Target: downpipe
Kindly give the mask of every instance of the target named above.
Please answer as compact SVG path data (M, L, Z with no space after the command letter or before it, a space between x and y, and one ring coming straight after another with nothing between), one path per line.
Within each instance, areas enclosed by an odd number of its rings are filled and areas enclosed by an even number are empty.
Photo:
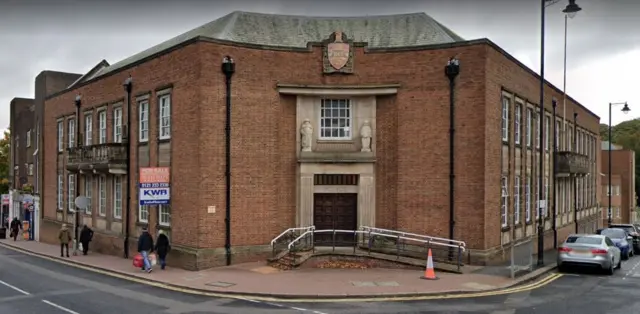
M445 74L449 80L449 106L450 110L449 115L449 239L453 240L455 235L454 230L455 232L455 80L460 71L459 61L453 56L447 63L445 67ZM451 246L449 248L448 261L454 261L454 248ZM454 245L451 241L449 244Z
M225 135L225 177L226 185L225 198L226 202L225 215L225 242L226 266L231 265L232 260L231 243L231 173L231 79L235 71L235 64L233 59L229 56L224 56L221 68L222 71L225 76L226 94L226 112Z

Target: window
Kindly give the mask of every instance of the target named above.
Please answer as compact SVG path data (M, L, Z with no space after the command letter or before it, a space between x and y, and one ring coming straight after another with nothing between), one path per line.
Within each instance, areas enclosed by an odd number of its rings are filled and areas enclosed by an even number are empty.
M148 141L149 135L149 104L147 100L143 100L138 103L139 117L139 141L144 142Z
M545 126L544 133L544 140L545 150L548 151L550 146L549 143L551 137L549 136L550 132L550 117L546 115L545 116L545 123L544 128Z
M68 178L68 199L67 197L68 203L68 211L72 212L75 211L75 175L69 173Z
M113 132L114 130L113 141L115 143L121 143L122 141L122 108L115 108L113 112Z
M568 128L567 137L567 143L568 151L572 151L573 149L573 129L570 125Z
M99 215L102 216L106 216L106 177L104 176L99 176L98 186L99 194Z
M320 139L335 140L347 140L351 139L352 115L352 107L349 99L322 99L321 103L320 122Z
M554 133L555 139L555 146L553 147L554 151L557 150L557 147L560 147L560 123L561 122L557 121L555 123L555 129Z
M159 96L159 112L160 110L159 119L159 139L171 139L171 99L169 94Z
M89 215L92 213L92 196L93 184L92 176L90 175L86 175L85 178L84 195L88 200L88 204L86 210L85 208L85 213Z
M85 117L85 145L87 146L91 146L92 144L92 131L93 127L92 122L92 115L90 114L86 114Z
M616 218L621 218L621 208L619 207L617 207L615 208L616 212Z
M158 206L158 210L159 224L162 226L170 226L171 224L171 210L170 205L160 205Z
M75 147L76 141L75 137L76 133L76 130L75 119L69 119L68 122L68 147Z
M121 219L122 217L122 176L114 176L113 179L113 217L117 219Z
M501 215L502 227L506 227L508 224L508 196L509 198L508 191L508 179L505 175L501 179Z
M31 130L28 130L26 134L26 147L31 147Z
M520 176L515 176L514 189L514 223L516 224L520 222Z
M63 123L62 121L58 121L57 128L57 132L58 132L57 136L57 140L58 152L63 152L64 148L64 128Z
M549 198L549 179L550 178L546 177L544 179L544 189L543 194L544 192L544 198L546 205L544 209L543 215L544 217L548 217L548 210L550 201Z
M29 176L33 176L34 171L33 164L31 163L29 164L28 165L28 174Z
M99 112L98 116L99 130L99 144L103 144L107 142L107 122L106 111L104 110L100 112Z
M531 179L530 175L526 175L525 192L525 216L526 222L530 222L531 220Z
M149 209L147 205L139 205L138 220L143 223L148 223L149 215Z
M57 182L57 208L58 210L62 210L63 208L63 176L59 174L58 173Z
M539 149L540 149L540 141L541 129L539 124L541 120L540 113L538 112L536 112L536 118L534 119L536 131L536 138L535 136L536 148Z
M515 143L517 145L521 144L521 134L520 130L521 126L521 109L522 109L520 104L516 104L515 109L514 129Z
M535 218L538 219L540 218L540 212L541 214L540 205L540 201L539 203L540 197L540 191L539 184L536 184L536 188L534 192L535 201L536 207L534 210L535 210Z
M502 139L504 142L508 142L509 138L509 115L510 101L507 97L503 97L502 102Z
M531 108L527 108L526 111L526 129L525 133L526 139L526 145L529 149L530 148L532 144L532 117L533 113Z

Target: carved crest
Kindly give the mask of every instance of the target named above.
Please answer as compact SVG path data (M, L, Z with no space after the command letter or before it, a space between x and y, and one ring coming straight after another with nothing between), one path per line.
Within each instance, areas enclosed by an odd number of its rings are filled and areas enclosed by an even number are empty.
M325 47L323 65L324 63L324 73L333 73L337 72L344 73L353 73L353 51L352 43L347 39L345 34L340 31L335 31L327 41Z

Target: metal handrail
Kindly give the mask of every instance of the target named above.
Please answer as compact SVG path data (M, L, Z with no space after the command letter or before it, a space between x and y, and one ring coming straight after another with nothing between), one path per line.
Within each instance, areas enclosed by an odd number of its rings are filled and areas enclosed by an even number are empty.
M385 233L389 233L402 236L400 237L408 236L420 238L425 239L432 242L435 241L443 241L447 242L454 243L453 247L461 246L462 248L466 247L466 243L464 241L442 238L429 236L406 232L394 230L380 228L365 226L361 226L360 229L364 231L380 232ZM451 246L450 244L446 246ZM396 238L395 236L392 238Z
M308 227L303 227L289 228L284 231L273 239L270 244L271 244L272 248L278 240L286 235L291 232L301 230L315 230L315 226L306 226Z

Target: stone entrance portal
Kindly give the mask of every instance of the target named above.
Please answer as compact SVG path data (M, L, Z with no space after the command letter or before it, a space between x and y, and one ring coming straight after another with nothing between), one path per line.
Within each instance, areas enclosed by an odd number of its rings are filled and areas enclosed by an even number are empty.
M354 230L358 228L357 223L357 199L358 195L354 193L314 193L314 224L317 230L335 229L340 230ZM353 235L345 233L336 233L334 240L332 233L319 233L314 236L314 241L316 245L352 246L355 240Z

